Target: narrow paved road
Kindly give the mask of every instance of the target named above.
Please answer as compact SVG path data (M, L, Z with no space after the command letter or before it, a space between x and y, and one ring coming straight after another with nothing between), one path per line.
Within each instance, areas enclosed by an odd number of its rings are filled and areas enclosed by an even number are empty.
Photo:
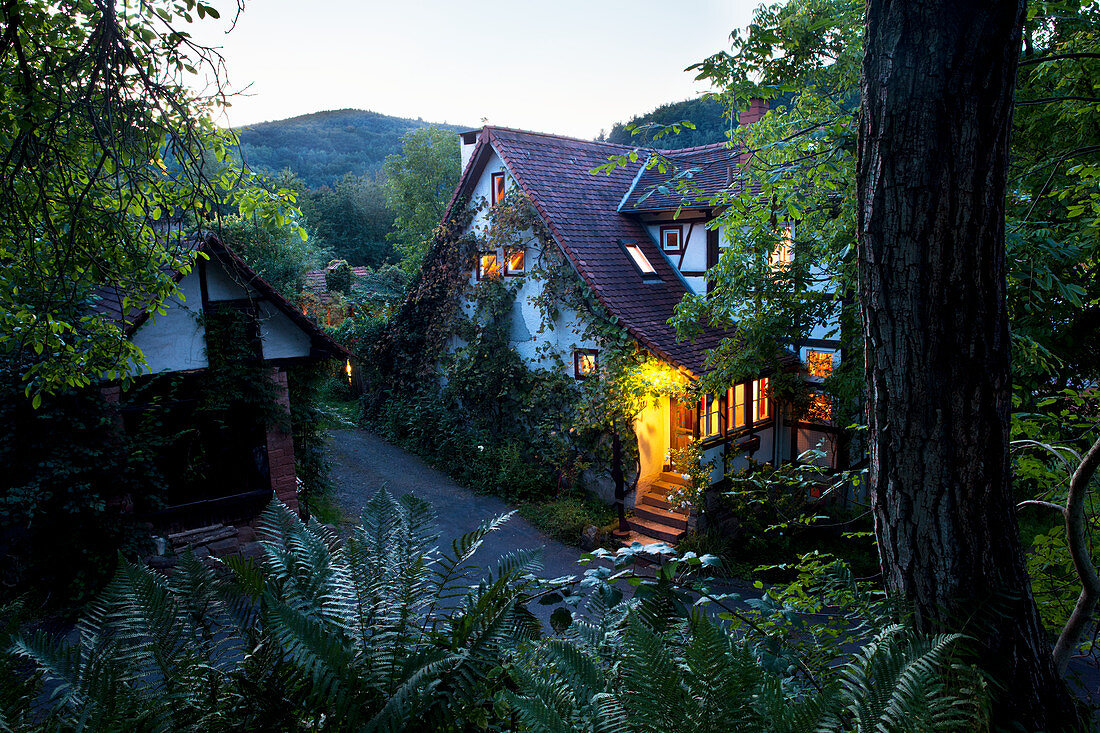
M348 522L356 522L362 508L383 485L395 496L410 494L430 502L438 516L441 548L448 548L454 539L474 529L485 520L510 511L510 507L500 498L475 493L458 485L445 474L429 466L420 459L368 432L356 429L331 430L329 454L338 503L345 514ZM543 548L544 577L552 578L567 575L580 575L584 568L575 563L583 552L546 536L517 513L499 530L489 535L475 558L485 568L495 567L497 559L507 552L522 548Z

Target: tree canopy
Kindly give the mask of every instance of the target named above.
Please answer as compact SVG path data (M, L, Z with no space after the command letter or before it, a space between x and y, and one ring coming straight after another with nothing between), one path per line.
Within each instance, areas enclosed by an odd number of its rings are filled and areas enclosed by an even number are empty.
M200 0L166 0L118 4L88 0L31 0L0 5L4 31L0 41L0 167L0 206L5 212L0 228L0 341L9 372L26 385L27 395L89 384L102 376L125 377L143 360L139 350L123 335L116 320L101 318L101 295L107 288L126 294L125 310L154 312L175 287L173 273L188 268L193 254L180 236L184 227L203 221L227 197L246 211L285 225L293 220L294 208L286 195L249 188L240 170L228 162L233 136L217 129L211 119L223 99L224 68L217 52L194 41L186 28L201 20L217 21L220 12ZM214 80L211 93L195 93L204 80Z
M383 184L387 204L396 216L394 231L387 236L395 245L400 255L401 265L408 272L415 272L424 258L431 234L440 223L448 203L457 184L460 173L460 150L454 132L435 126L409 132L402 137L402 154L388 156L384 166L385 180Z

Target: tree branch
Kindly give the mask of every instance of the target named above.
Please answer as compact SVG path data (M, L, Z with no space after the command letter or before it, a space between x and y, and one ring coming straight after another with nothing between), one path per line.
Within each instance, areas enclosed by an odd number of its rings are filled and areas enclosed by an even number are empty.
M1036 58L1027 58L1019 61L1018 66L1022 67L1046 62L1070 59L1100 59L1100 53L1079 52L1075 53L1055 54Z
M1067 539L1075 568L1082 585L1081 594L1056 643L1053 655L1056 668L1059 674L1064 674L1070 657L1078 644L1093 610L1100 595L1100 578L1092 561L1086 539L1085 497L1088 485L1100 465L1100 439L1096 440L1072 476L1065 511Z
M1094 103L1100 103L1100 98L1096 97L1074 96L1066 96L1062 97L1054 97L1042 98L1031 100L1016 101L1014 106L1025 106L1038 104L1057 103L1067 101L1076 101Z

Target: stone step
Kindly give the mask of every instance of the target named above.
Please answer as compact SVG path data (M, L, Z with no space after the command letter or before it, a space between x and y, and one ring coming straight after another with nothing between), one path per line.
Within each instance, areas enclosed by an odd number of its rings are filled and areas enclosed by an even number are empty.
M665 496L647 493L642 496L636 506L641 505L646 505L666 510L671 509L671 505Z
M639 504L635 506L635 516L640 518L657 522L667 525L671 528L682 529L687 529L688 525L688 517L682 514L674 512L664 508L660 508L644 504Z
M685 485L669 483L659 480L649 485L647 488L649 492L659 494L663 496L667 495L670 490L684 488Z
M681 474L672 472L662 472L658 480L665 483L678 484L684 486L690 486L691 482L689 478L685 478Z
M682 529L671 527L662 523L652 521L635 516L627 520L633 530L648 536L671 543L675 543L685 535L686 531Z

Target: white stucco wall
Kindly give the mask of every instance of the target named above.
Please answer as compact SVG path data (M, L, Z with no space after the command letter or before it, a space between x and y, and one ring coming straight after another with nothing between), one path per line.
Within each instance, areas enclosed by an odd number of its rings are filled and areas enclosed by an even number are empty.
M229 300L236 300L249 297L250 288L236 281L229 272L227 272L218 260L211 258L206 264L207 294L210 301ZM198 263L194 268L197 272Z
M208 364L205 353L204 331L201 324L201 289L197 267L178 284L183 296L170 298L163 303L166 313L162 315L154 314L134 334L133 341L141 350L148 364L143 373L150 374L165 372L183 371L205 368Z
M134 334L133 341L142 351L149 365L143 373L151 374L207 368L205 334L201 317L203 312L199 269L197 265L180 282L181 297L168 299L165 303L166 314L150 317ZM289 318L252 288L238 283L216 259L206 262L207 289L211 301L237 300L251 296L258 301L259 322L265 360L309 356L311 344L310 337Z
M519 286L511 315L510 341L513 348L530 368L547 369L556 368L559 363L566 374L573 376L573 351L578 348L599 349L598 342L583 337L586 326L575 309L561 307L559 315L549 327L543 328L542 317L536 302L543 289L543 281L529 275L517 276L504 276L504 282ZM483 231L487 223L487 207L491 199L492 174L504 172L508 189L516 185L504 164L495 151L490 150L486 163L478 180L471 190L471 205L484 201L486 206L473 220L470 227L475 231ZM529 272L542 255L540 243L531 236L520 236L526 240L525 267ZM476 271L471 269L469 282L473 287L477 285ZM457 337L451 347L457 349L464 345ZM468 315L472 312L472 305L468 301L463 308Z
M309 356L311 347L310 336L300 328L285 314L269 302L260 302L258 309L258 314L264 359L279 359Z

